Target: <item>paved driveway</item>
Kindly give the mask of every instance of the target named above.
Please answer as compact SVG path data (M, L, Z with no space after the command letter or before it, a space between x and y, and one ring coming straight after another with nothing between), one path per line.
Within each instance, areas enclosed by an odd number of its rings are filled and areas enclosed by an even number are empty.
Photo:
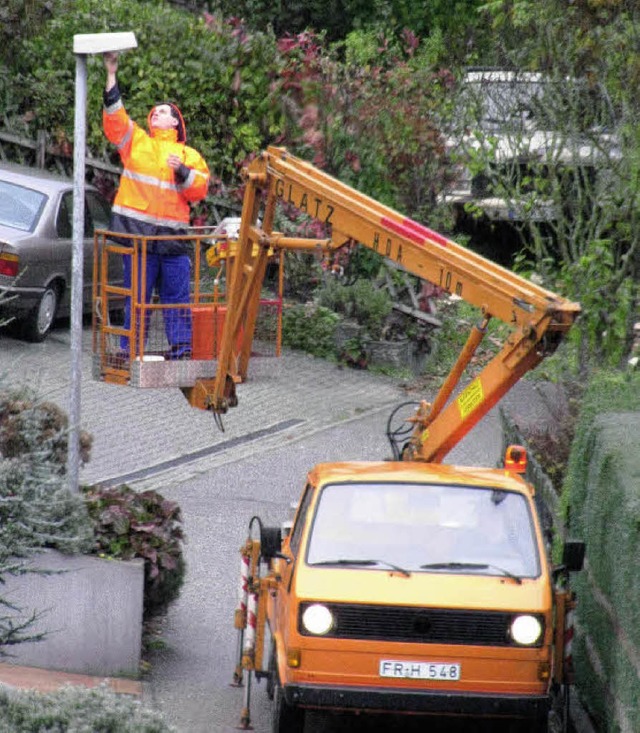
M342 368L323 360L294 352L280 358L262 357L251 360L248 383L238 386L239 405L223 417L225 431L220 433L211 414L191 408L179 389L139 389L93 381L91 374L91 332L85 327L83 334L81 401L81 426L93 435L92 459L80 472L81 483L130 483L142 488L156 487L187 480L237 456L264 450L286 440L370 413L388 409L404 397L397 381L386 377ZM0 384L30 386L44 399L52 400L68 411L71 386L70 334L67 328L59 326L43 344L27 344L0 330Z

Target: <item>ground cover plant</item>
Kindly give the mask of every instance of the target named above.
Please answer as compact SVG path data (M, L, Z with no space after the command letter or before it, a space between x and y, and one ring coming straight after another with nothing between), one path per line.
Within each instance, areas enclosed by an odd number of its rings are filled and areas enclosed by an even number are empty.
M52 693L41 693L33 691L14 691L0 690L0 730L4 733L89 733L176 733L175 728L171 726L157 713L141 706L138 700L116 694L105 687L87 689L80 687L68 687Z

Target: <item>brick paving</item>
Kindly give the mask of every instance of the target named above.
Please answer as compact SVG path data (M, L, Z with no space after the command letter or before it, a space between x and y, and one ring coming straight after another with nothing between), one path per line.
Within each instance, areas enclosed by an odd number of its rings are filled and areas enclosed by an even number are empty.
M81 400L81 427L93 435L91 459L80 471L80 481L85 484L121 483L121 478L138 474L132 485L147 488L188 480L212 467L246 454L248 443L254 453L278 444L294 429L297 436L389 407L403 399L403 394L397 380L370 372L342 369L336 364L292 351L281 357L254 357L250 363L247 383L238 386L239 405L223 416L224 433L216 426L212 414L191 407L178 388L145 389L108 384L93 380L91 370L91 331L85 328L83 335ZM41 398L52 400L68 411L71 386L70 334L66 328L55 330L44 344L27 344L0 333L0 384L27 385L35 389Z

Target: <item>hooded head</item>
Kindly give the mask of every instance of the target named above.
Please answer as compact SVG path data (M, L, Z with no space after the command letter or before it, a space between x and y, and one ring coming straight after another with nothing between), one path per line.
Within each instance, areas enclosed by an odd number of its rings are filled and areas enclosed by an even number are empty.
M175 129L177 134L177 142L186 142L186 129L183 117L178 107L174 104L170 102L163 102L154 106L149 113L147 120L150 133L153 135L155 130L162 129Z

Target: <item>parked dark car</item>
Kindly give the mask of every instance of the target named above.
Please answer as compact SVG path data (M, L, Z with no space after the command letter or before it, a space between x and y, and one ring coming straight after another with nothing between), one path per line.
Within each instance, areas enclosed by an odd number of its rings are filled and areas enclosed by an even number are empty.
M0 324L11 319L24 339L34 342L41 342L47 337L56 318L69 316L70 312L73 240L73 180L38 169L0 163ZM108 229L110 206L106 199L93 187L87 186L85 196L83 292L84 310L91 310L94 229Z

